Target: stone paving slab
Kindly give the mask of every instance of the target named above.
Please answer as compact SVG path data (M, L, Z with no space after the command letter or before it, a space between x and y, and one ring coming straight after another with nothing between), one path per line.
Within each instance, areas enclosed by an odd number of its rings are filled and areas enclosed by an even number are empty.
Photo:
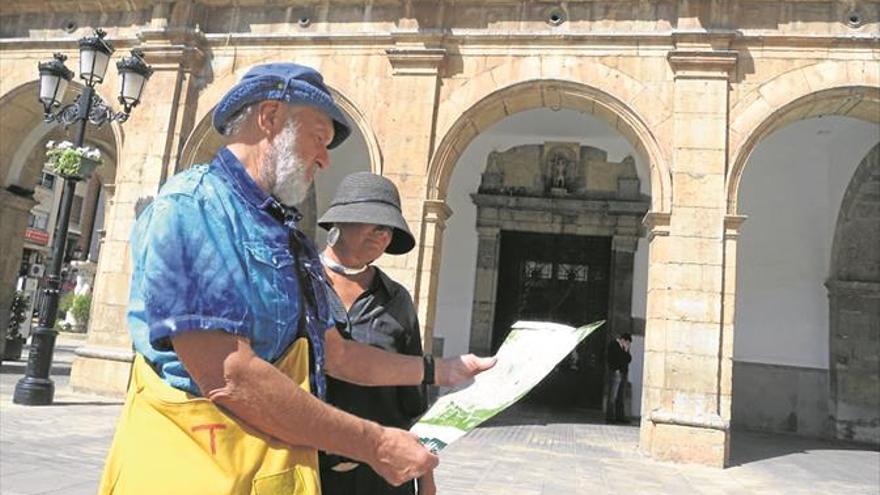
M732 466L726 470L653 461L638 452L638 426L605 425L590 411L555 411L529 405L517 405L444 450L436 476L440 495L517 495L690 494L727 495L813 494L880 495L880 452L863 447L796 437L734 431L732 443ZM24 371L24 363L4 363L0 372L0 495L69 495L94 494L121 407L120 400L75 394L67 387L67 374L77 340L61 338L56 356L56 404L44 407L29 407L11 404L13 387Z

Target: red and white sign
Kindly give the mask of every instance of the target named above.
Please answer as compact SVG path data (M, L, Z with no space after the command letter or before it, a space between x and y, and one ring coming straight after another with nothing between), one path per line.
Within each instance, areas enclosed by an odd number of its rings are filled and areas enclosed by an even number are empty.
M25 239L31 242L38 244L44 245L48 245L49 237L49 233L45 231L31 228L27 228L25 234Z

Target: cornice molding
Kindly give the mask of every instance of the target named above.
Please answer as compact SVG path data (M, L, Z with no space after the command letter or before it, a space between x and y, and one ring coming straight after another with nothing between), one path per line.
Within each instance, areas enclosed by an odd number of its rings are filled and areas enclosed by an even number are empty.
M738 52L731 50L683 50L678 49L668 52L667 59L675 74L675 79L686 78L711 79L728 79L734 74L738 57Z
M395 46L385 50L392 67L393 75L436 76L445 60L447 52L445 48L428 45L437 41L442 41L442 37L425 36L415 31L400 31L390 33Z

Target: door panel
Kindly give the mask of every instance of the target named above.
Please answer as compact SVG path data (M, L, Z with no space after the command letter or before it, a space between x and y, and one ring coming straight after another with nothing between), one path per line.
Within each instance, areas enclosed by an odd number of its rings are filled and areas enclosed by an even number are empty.
M495 352L508 334L512 324L518 320L552 321L576 326L607 318L608 309L611 238L583 236L542 234L502 231L499 264L498 294L493 328L492 347ZM528 399L548 404L575 405L602 409L605 331L603 327L586 339L566 358L529 394Z

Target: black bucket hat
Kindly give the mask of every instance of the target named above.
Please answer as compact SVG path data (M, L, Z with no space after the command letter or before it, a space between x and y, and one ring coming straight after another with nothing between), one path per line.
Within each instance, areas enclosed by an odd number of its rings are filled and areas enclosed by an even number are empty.
M399 192L393 182L382 176L368 172L358 172L347 176L341 181L329 208L318 221L318 225L328 231L335 223L363 223L387 226L393 228L392 240L384 252L391 254L405 254L414 248L415 241L401 213Z

